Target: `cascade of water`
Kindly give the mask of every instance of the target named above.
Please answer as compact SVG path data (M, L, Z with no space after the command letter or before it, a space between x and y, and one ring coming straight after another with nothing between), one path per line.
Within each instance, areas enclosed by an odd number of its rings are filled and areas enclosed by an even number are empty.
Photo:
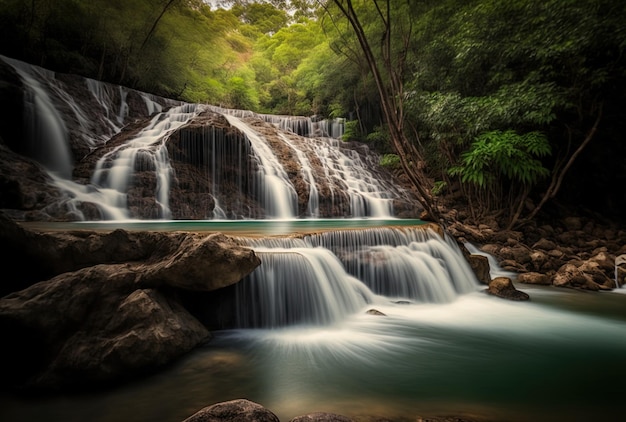
M11 65L22 79L26 88L24 99L24 125L30 145L28 147L27 155L31 156L37 160L50 171L64 178L70 178L73 165L70 151L68 145L68 135L66 126L64 122L48 94L37 79L54 79L54 73L43 69L28 65L19 61L0 56L1 59Z
M261 327L270 328L298 324L324 325L338 321L345 316L356 312L375 300L374 295L359 281L345 272L340 262L329 250L321 248L290 248L286 249L274 248L267 249L259 248L255 250L260 256L263 264L238 285L237 296L238 309L237 316L239 325L243 327Z
M296 217L297 211L297 194L285 171L270 147L264 139L264 138L238 118L232 115L224 114L230 124L243 132L250 142L255 153L260 162L259 170L260 174L257 179L260 184L258 191L259 191L268 217L273 218L287 219Z
M141 167L154 169L157 181L155 192L156 199L161 208L160 218L170 218L169 207L169 189L171 173L171 168L165 142L171 133L182 126L198 113L199 106L194 104L186 104L172 108L166 112L157 114L148 126L141 131L138 136L126 143L122 144L100 158L91 179L92 184L99 187L99 198L93 198L95 203L106 205L104 209L110 208L117 209L128 219L128 214L126 200L126 193L136 170Z
M321 162L326 173L326 177L344 190L348 194L352 216L362 217L386 218L393 215L393 194L400 195L402 191L378 178L368 170L371 166L364 162L358 152L353 150L341 149L340 141L327 138L322 138L310 143L317 157Z
M449 302L458 295L475 291L478 283L474 274L459 248L449 236L442 237L431 229L415 228L372 228L367 230L326 232L305 237L305 241L313 246L319 246L331 249L341 260L347 272L365 282L375 293L430 302Z
M341 118L317 120L311 117L299 116L279 115L256 113L248 110L228 109L211 105L211 110L226 115L231 115L241 119L252 117L257 118L274 125L280 129L286 131L305 137L330 137L336 139L340 139L344 133L345 119Z
M55 185L70 199L65 203L70 214L109 219L148 218L255 218L292 219L301 216L310 218L331 217L356 217L393 218L395 200L402 210L408 210L414 201L403 191L371 170L378 167L365 147L359 152L328 136L339 137L343 129L343 119L325 120L299 116L279 116L201 105L187 105L97 81L70 76L57 78L53 72L0 56L5 61L15 67L27 88L27 128L32 131L30 150L23 154L42 163L50 172ZM200 108L220 113L245 136L253 153L242 147L239 158L228 152L230 162L220 168L213 165L222 161L218 150L211 154L212 163L194 164L193 151L165 148L164 143L192 114L178 120L176 107ZM146 116L146 111L157 116L140 134L123 145L108 147L108 142L130 122ZM230 174L227 187L221 183L223 169L233 172L236 160L242 163L240 171L246 173L238 184ZM181 170L182 177L170 192L172 167ZM204 171L210 174L211 180L196 184L193 177ZM241 118L257 118L269 123L259 128ZM209 137L193 141L198 144L214 142ZM81 202L94 204L100 211L100 216L88 205L82 206ZM98 159L90 178L88 174L99 154L106 154ZM161 103L174 108L165 114ZM72 163L71 154L77 157L76 169ZM191 147L206 152L207 147ZM168 154L181 152L174 159ZM153 189L154 197L146 193ZM128 136L123 134L116 141Z
M308 199L306 215L315 218L319 217L319 195L314 175L312 169L312 167L305 153L294 145L286 135L279 133L280 138L295 151L301 166L301 171L305 180L309 186L309 199Z
M343 230L307 235L302 238L240 238L261 255L262 264L240 286L238 296L242 326L271 327L303 322L327 324L363 308L367 304L404 300L413 302L442 303L452 302L460 295L477 291L478 281L458 246L447 235L443 238L429 228L375 228L364 230ZM323 259L332 274L319 270L311 261ZM346 291L356 291L356 295L348 295Z
M114 95L112 86L106 85L98 81L91 79L86 79L87 88L94 97L102 109L105 120L108 124L111 132L116 133L120 131L123 125L125 116L128 110L128 107L125 100L126 98L127 92L122 86L118 87L121 99L121 103L119 106L119 110L116 114L111 106L114 102L113 99Z

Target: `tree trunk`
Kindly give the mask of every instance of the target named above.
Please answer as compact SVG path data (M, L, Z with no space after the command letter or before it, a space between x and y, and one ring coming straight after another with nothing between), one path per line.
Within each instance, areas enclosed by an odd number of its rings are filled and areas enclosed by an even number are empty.
M158 24L166 12L174 2L178 1L176 0L169 0L162 10L157 18L154 22L148 33L144 39L140 47L139 51L142 51L149 40L152 36L156 29Z
M348 20L354 31L374 79L376 85L385 119L389 127L390 140L393 148L400 160L402 167L418 194L418 199L431 219L437 221L441 218L430 191L430 183L422 170L424 161L417 150L405 135L402 108L402 94L401 75L392 67L389 44L391 38L390 5L388 0L386 16L374 1L385 26L385 32L381 42L383 50L384 63L390 75L391 83L391 93L384 82L378 62L372 51L369 41L355 11L351 0L344 1L340 0L332 0Z

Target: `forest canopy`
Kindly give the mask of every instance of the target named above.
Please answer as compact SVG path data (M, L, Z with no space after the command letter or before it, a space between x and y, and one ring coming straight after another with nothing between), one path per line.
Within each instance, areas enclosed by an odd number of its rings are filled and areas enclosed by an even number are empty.
M438 1L376 0L213 0L0 0L0 53L60 72L73 73L177 99L269 113L348 118L345 138L365 141L384 155L389 166L399 166L390 128L370 62L378 63L386 95L396 114L409 152L405 166L424 165L432 183L428 190L435 195L453 192L462 193L477 220L486 212L505 213L512 222L559 193L573 201L581 190L589 193L581 202L591 202L608 214L618 214L626 204L626 195L611 188L626 184L623 101L626 93L626 3L609 0L442 0ZM371 48L372 57L367 57L345 11L352 9Z

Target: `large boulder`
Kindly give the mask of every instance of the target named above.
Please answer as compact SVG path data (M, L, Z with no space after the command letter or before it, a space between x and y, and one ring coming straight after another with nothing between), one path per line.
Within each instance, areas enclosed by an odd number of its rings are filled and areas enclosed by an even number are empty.
M0 220L0 233L20 250L30 252L26 267L45 266L44 274L55 274L52 278L34 283L23 289L0 298L0 330L3 346L0 350L0 370L4 374L0 386L11 388L34 388L50 390L99 387L153 370L181 356L210 338L209 330L184 306L181 296L190 291L211 292L236 283L261 263L253 251L220 234L180 233L143 233L118 230L112 232L36 233L12 224L3 224ZM17 262L4 261L6 267L25 267ZM19 271L9 272L14 277L19 277ZM31 277L42 273L32 272Z
M214 233L205 237L189 236L185 238L176 252L162 261L147 266L146 270L142 272L142 282L151 285L167 285L195 291L209 291L228 286L240 280L259 264L260 260L251 249L241 247L232 239L220 233Z

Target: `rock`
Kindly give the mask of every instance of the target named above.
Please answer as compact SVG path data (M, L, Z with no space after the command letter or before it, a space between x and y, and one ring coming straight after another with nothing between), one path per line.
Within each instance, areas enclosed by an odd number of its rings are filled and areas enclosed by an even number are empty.
M191 236L186 237L176 252L167 258L156 264L150 266L143 272L142 281L148 285L167 285L187 290L202 291L211 291L230 285L240 280L260 264L260 260L251 249L239 246L233 239L220 233L216 233L205 237Z
M529 257L530 259L529 268L535 271L540 271L549 269L546 264L549 262L549 258L548 254L543 251L539 250L535 250L530 252Z
M556 248L556 244L552 241L549 240L545 238L542 238L536 242L532 247L534 249L538 249L546 251L552 250Z
M589 290L595 291L602 290L607 290L615 287L614 279L607 276L606 270L603 270L598 261L591 259L586 261L576 260L572 260L561 266L552 278L552 282L555 286ZM604 256L600 255L593 258L602 261Z
M516 289L513 284L510 278L506 277L496 277L489 283L489 287L486 290L487 293L493 295L506 299L516 301L520 301L529 300L529 295L523 292Z
M208 330L172 299L155 290L136 289L137 272L126 264L100 265L61 275L0 299L0 325L4 330L1 365L5 367L3 371L11 373L10 380L19 384L21 371L32 376L24 383L29 387L54 390L83 386L92 387L103 382L115 381L153 369L181 356L209 338ZM28 349L37 345L36 357ZM29 367L39 368L40 373L33 373Z
M296 417L290 420L290 422L353 422L353 419L340 415L332 413L317 412L313 413Z
M375 309L371 309L367 311L366 310L366 314L371 315L382 316L386 316L385 314Z
M155 290L136 290L122 300L117 309L92 309L88 316L93 327L88 331L80 330L67 340L57 357L37 381L38 387L49 386L57 388L71 380L72 388L84 383L88 387L94 383L105 383L124 379L130 374L136 374L157 368L178 358L204 342L210 338L208 330L186 311L182 306ZM94 332L100 333L94 337Z
M520 273L528 271L526 267L516 261L512 259L506 259L502 261L501 261L499 265L503 270L513 272Z
M542 285L550 285L551 281L549 276L545 274L534 272L529 272L525 273L522 273L517 276L517 281L521 283L529 284Z
M56 390L92 388L134 377L173 361L210 338L209 330L183 306L182 295L187 290L213 291L237 282L260 264L259 258L250 249L239 245L232 239L220 234L126 232L120 229L112 232L35 233L0 218L0 236L18 252L28 251L31 261L42 264L38 271L31 272L30 276L58 274L0 298L0 330L3 346L0 350L0 370L3 374L0 384L5 387ZM11 268L22 269L27 274L34 265L16 265L20 260L9 262L4 255L6 274L19 275L19 271L12 272Z
M490 266L488 258L487 256L476 254L472 254L468 256L468 261L472 269L478 280L484 284L488 284L491 279L490 272Z
M203 408L182 422L273 422L279 422L278 417L269 410L254 402L244 399L238 399L216 404Z
M529 249L520 244L513 243L511 246L505 246L500 249L500 256L505 260L510 260L514 261L519 264L525 265L531 262L530 251Z

